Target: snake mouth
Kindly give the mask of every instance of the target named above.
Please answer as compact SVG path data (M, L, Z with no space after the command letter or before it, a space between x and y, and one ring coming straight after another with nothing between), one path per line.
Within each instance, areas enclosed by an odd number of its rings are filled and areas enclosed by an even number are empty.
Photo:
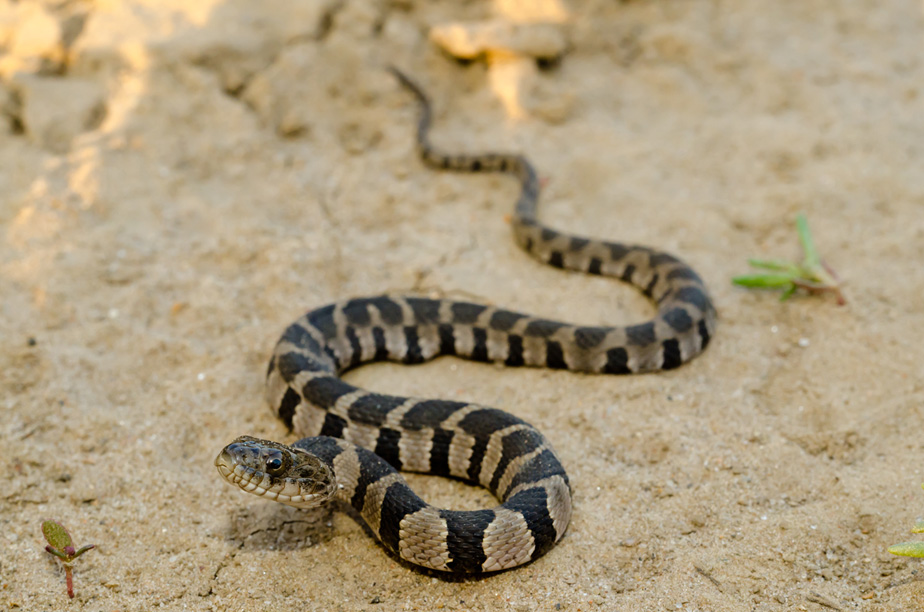
M233 472L233 464L226 452L222 452L215 460L215 464L221 476L226 480L230 480L230 476Z
M276 501L281 491L285 487L285 483L278 483L274 487L270 477L264 472L236 463L230 454L224 449L214 461L220 475L231 484L236 485L244 491Z

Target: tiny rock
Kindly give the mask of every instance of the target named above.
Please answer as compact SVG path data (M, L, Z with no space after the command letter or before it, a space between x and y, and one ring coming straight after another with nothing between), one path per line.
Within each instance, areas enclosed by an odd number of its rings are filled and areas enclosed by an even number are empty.
M497 13L521 22L549 22L562 23L571 19L571 13L565 0L495 0L494 4Z
M16 72L37 72L59 65L64 60L64 51L61 41L61 27L57 19L38 3L22 3L11 9L0 9L0 41L5 41L8 53L0 58L0 75L10 75Z
M453 56L464 59L475 59L481 56L491 54L511 54L544 59L553 59L562 55L567 47L566 41L561 29L557 25L547 23L519 24L501 20L492 20L483 22L467 23L454 22L435 26L430 30L430 40Z
M82 132L97 127L105 115L105 106L102 88L93 81L80 79L29 75L17 75L12 82L13 92L18 95L20 105L18 117L29 139L46 149L59 153L67 151L73 138Z

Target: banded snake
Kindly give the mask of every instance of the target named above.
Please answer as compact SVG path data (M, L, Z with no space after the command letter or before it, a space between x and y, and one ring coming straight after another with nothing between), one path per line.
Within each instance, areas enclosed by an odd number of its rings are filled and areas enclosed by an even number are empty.
M512 366L534 366L593 373L626 374L673 369L696 356L707 347L716 325L716 313L700 276L673 255L652 248L567 235L537 221L536 211L540 185L534 168L524 156L509 154L446 155L428 144L432 105L420 87L399 70L390 71L418 101L417 150L425 165L440 170L505 173L519 180L521 190L511 222L515 240L528 254L552 266L592 274L614 276L637 287L657 305L656 317L644 323L622 327L576 326L474 303L419 297L381 296L346 300L312 310L287 327L274 349L267 374L266 399L281 420L301 438L291 446L244 436L227 445L215 460L220 474L229 482L249 492L293 506L313 508L333 498L351 504L385 546L404 560L432 569L455 572L492 572L530 562L549 550L564 534L572 514L571 484L549 440L527 422L502 410L464 402L391 396L357 388L339 377L347 370L382 359L411 365L445 355ZM397 470L437 474L484 486L502 502L493 509L458 511L434 508L415 494Z

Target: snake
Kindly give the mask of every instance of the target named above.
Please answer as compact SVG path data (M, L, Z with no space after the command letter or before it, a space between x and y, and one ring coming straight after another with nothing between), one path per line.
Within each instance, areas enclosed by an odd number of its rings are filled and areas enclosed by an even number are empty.
M304 437L289 445L242 435L220 451L215 463L222 478L241 490L291 506L310 509L335 500L352 507L387 550L414 565L445 572L480 573L509 569L533 561L548 551L564 536L572 515L572 486L560 459L547 438L523 419L493 407L460 401L402 397L361 389L343 380L345 371L380 360L413 365L446 355L484 362L605 374L645 373L674 369L700 354L710 342L716 327L716 311L701 277L678 257L653 248L570 235L542 224L536 217L540 183L533 165L522 154L447 154L429 144L432 105L421 87L397 68L388 69L416 100L419 111L415 148L424 165L438 170L503 173L519 180L520 191L510 223L516 243L531 256L550 266L589 274L612 276L636 287L656 305L656 314L646 322L624 326L574 325L520 313L491 305L428 297L385 295L347 299L311 310L287 327L275 346L267 371L265 397L272 409L293 434ZM411 489L399 470L437 475L484 487L500 501L497 507L474 510L452 510L431 506Z

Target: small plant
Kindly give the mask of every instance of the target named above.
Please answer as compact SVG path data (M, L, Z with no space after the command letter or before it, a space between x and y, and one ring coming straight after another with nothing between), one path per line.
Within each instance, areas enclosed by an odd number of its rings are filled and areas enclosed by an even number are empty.
M912 541L910 542L905 542L893 545L888 548L888 552L897 555L902 556L924 558L924 541ZM918 519L910 533L924 533L924 519ZM924 483L921 487L924 488Z
M801 264L783 260L765 260L749 259L749 264L753 267L771 271L770 273L737 276L732 279L733 284L749 288L772 289L782 289L781 301L786 300L800 289L812 294L829 292L835 295L839 305L844 305L846 301L841 290L840 282L835 272L819 256L805 216L799 213L796 220L797 229L804 256Z
M71 536L64 526L54 520L44 520L42 524L42 532L48 544L44 550L62 560L65 568L67 591L69 598L74 598L72 567L74 561L84 553L96 547L96 545L87 545L75 550Z

